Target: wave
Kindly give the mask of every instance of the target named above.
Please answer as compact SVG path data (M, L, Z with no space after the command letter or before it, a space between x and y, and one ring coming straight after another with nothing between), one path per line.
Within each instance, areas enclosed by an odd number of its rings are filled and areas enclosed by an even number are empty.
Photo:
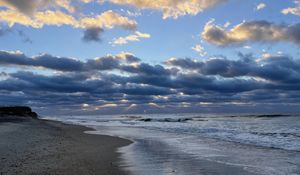
M258 132L250 132L251 134L265 136L274 136L289 137L296 137L300 138L300 134L294 133L275 133L277 132L272 133Z
M200 118L196 118L195 117L191 118L165 118L161 119L151 118L142 118L137 121L150 122L180 122L195 121L208 121L208 120Z
M144 118L141 116L121 116L122 118L133 119L138 121L147 122L178 122L197 121L207 121L211 118L215 118L217 117L198 116L192 117L174 118ZM282 114L261 114L259 115L233 115L222 117L223 118L231 118L242 117L261 118L271 118L286 117L290 117L294 115Z

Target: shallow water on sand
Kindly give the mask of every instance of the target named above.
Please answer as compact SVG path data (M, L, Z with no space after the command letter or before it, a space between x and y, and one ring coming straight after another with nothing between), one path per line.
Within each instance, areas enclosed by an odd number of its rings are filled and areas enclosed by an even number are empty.
M122 166L126 169L134 174L241 174L300 174L300 116L290 115L286 116L276 115L237 115L185 114L169 115L146 115L124 116L64 116L51 118L63 121L80 124L92 127L97 130L89 133L100 134L104 134L122 137L135 141L135 143L119 150L122 154Z

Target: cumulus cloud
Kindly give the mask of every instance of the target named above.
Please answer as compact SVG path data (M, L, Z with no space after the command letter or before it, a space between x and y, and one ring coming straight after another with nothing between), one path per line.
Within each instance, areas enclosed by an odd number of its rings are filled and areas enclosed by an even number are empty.
M215 24L213 19L206 24L202 33L202 38L211 43L220 46L227 47L225 46L239 45L244 44L250 42L262 42L260 43L269 42L288 42L293 43L300 46L300 39L299 34L300 28L300 24L298 23L291 25L281 24L277 24L272 22L264 21L256 21L244 22L235 26L231 29L227 30Z
M127 37L120 37L113 40L113 44L116 45L123 45L128 43L129 42L135 42L140 41L141 38L150 38L151 36L151 35L147 33L143 33L138 31L137 30L134 34L126 36Z
M145 0L144 1L138 0L101 0L100 2L108 1L109 2L117 4L126 5L131 5L138 8L143 9L151 9L158 10L163 12L163 17L164 19L169 18L175 18L175 19L181 16L188 15L196 15L206 9L217 5L222 3L226 1L227 0L192 0L194 1L186 0L179 1L177 0L161 0L157 1Z

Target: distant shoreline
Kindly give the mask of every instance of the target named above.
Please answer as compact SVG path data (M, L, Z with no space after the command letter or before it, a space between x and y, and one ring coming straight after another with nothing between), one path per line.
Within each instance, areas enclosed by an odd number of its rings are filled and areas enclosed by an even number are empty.
M64 175L83 174L89 175L104 174L119 175L128 173L121 169L119 165L119 153L115 152L118 148L128 145L133 142L128 140L116 137L87 134L83 131L93 130L91 128L63 123L56 121L18 117L1 117L0 122L0 175L19 174L37 174L41 175L52 174Z

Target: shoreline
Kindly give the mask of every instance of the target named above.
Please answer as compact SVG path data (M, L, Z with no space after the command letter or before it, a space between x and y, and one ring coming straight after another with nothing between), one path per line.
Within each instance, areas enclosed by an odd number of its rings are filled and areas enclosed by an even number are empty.
M87 174L87 175L102 174L123 175L130 174L120 167L120 154L117 149L133 143L129 140L113 136L89 134L84 131L93 131L94 129L83 126L68 124L57 121L41 119L35 119L16 117L0 118L0 175L19 174L39 174L43 175L50 174L60 174L64 175L73 174Z

